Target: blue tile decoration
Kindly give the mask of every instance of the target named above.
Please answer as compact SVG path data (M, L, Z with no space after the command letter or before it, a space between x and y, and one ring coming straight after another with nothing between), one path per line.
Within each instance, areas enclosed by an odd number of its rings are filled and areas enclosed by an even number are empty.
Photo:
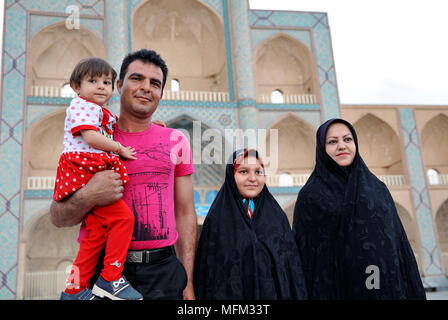
M93 16L104 16L104 0L50 0L43 1L27 0L16 0L15 3L16 3L28 11L35 11L48 12L62 14L66 14L67 7L71 6L75 6L79 7L80 15Z
M220 130L223 134L225 129L237 129L237 115L236 110L223 107L192 107L188 108L175 106L159 105L158 110L153 114L153 119L159 119L168 122L178 118L182 115L185 115L195 120L200 121L209 128L214 128ZM170 105L173 101L169 101Z
M33 13L34 14L30 14L30 32L28 41L30 41L34 35L46 27L58 23L64 23L67 18L66 16L52 16L44 15L44 13L41 15ZM90 31L99 39L104 43L103 32L104 27L103 22L103 17L98 17L97 19L89 18L84 18L80 17L80 27L84 28Z
M105 31L106 43L107 59L114 69L119 73L121 62L127 53L128 47L126 33L125 22L126 2L119 0L106 0L106 12Z
M233 41L233 52L236 80L237 98L239 109L239 126L242 129L254 129L258 127L257 118L258 120L255 98L255 86L252 60L251 41L251 36L248 19L249 19L247 1L229 0L230 15L232 28L231 33Z
M238 100L245 99L255 99L255 88L253 71L250 33L248 21L248 10L246 1L230 0L230 12L232 28L231 34L233 39L233 52L235 67L237 92Z
M223 5L224 23L225 40L226 48L227 69L228 75L228 79L229 95L230 101L234 101L235 99L234 85L233 64L231 45L231 41L229 17L229 10L227 0L222 0Z
M443 271L441 267L439 250L435 236L435 230L428 190L426 184L424 167L423 167L421 151L417 131L415 117L413 109L399 109L399 113L401 125L402 135L408 165L408 169L414 205L421 239L423 272L425 276L433 276L442 275Z

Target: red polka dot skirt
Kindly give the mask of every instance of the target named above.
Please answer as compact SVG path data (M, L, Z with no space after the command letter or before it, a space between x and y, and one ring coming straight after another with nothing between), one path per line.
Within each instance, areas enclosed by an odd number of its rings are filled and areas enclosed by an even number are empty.
M121 179L125 184L129 180L126 168L119 156L113 155L106 153L72 152L66 152L61 155L58 165L53 199L58 202L84 186L88 181L96 172L104 170L114 170L121 175Z

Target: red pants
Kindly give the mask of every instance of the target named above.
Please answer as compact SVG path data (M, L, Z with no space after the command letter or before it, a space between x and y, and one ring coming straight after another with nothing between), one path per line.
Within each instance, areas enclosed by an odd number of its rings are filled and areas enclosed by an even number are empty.
M95 207L85 218L85 223L88 234L82 239L77 257L73 265L71 273L67 281L67 293L75 293L89 287L89 280L93 276L101 250L105 247L104 267L102 271L101 276L107 281L114 281L120 279L129 245L131 240L134 226L134 216L132 212L123 200L119 200L111 205Z

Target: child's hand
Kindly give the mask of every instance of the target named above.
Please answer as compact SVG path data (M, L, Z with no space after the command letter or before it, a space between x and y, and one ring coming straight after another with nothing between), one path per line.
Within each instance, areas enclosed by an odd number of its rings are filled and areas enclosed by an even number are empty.
M159 126L166 127L166 125L164 121L160 120L154 120L151 122Z
M123 147L125 146L120 145L119 155L127 159L128 159L136 160L137 158L135 157L136 153L135 149L129 146L127 147Z

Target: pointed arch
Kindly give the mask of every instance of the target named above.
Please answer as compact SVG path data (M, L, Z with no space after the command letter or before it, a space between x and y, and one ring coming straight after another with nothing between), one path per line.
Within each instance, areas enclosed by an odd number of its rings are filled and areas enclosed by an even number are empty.
M27 80L27 90L28 94L32 94L32 86L46 86L62 88L67 82L74 67L78 61L85 58L95 56L106 59L106 51L103 42L90 30L82 26L78 29L68 30L65 25L65 20L46 27L35 34L31 40L28 47L27 64L27 74L31 75Z
M267 135L266 148L267 153L272 159L271 150L275 151L275 146L271 146L271 130L278 130L277 159L277 173L287 173L292 174L311 173L315 164L315 128L306 121L290 112L285 115L278 119L269 126Z
M448 274L448 197L439 208L436 213L435 220L439 243L441 255L442 264L446 274Z
M275 90L281 90L285 95L294 94L313 94L319 97L319 90L317 70L317 66L313 55L306 45L300 41L284 33L280 32L263 41L256 49L254 55L254 67L256 91L257 97L264 95L268 95Z
M148 0L136 7L132 13L132 49L137 50L143 48L154 48L164 59L169 67L168 88L173 78L177 79L182 85L182 90L205 91L228 91L227 66L225 43L224 23L222 19L216 12L203 2L195 0L166 0L162 1Z
M396 202L395 201L395 205L400 219L404 228L412 249L416 258L419 270L422 275L421 259L422 257L420 242L420 239L418 229L417 222L411 215L403 206Z
M353 125L357 133L359 146L359 151L363 159L371 170L378 175L403 175L404 173L400 140L396 133L385 121L370 113L368 113L354 123Z
M63 150L64 123L65 115L65 108L55 111L44 116L35 121L29 128L26 133L24 141L23 156L23 170L24 182L25 184L28 176L55 176L59 156Z
M24 267L19 274L19 281L23 282L24 298L27 299L38 297L57 298L64 288L66 275L64 266L71 264L76 257L79 247L78 241L76 241L79 230L79 225L67 228L58 228L53 225L50 220L49 207L36 214L33 218L26 226L21 237L21 254L24 258ZM49 284L57 285L57 287L49 286Z
M434 169L441 174L448 174L448 117L444 114L440 113L428 121L425 125L422 131L421 138L422 154L423 160L426 170L430 169Z

